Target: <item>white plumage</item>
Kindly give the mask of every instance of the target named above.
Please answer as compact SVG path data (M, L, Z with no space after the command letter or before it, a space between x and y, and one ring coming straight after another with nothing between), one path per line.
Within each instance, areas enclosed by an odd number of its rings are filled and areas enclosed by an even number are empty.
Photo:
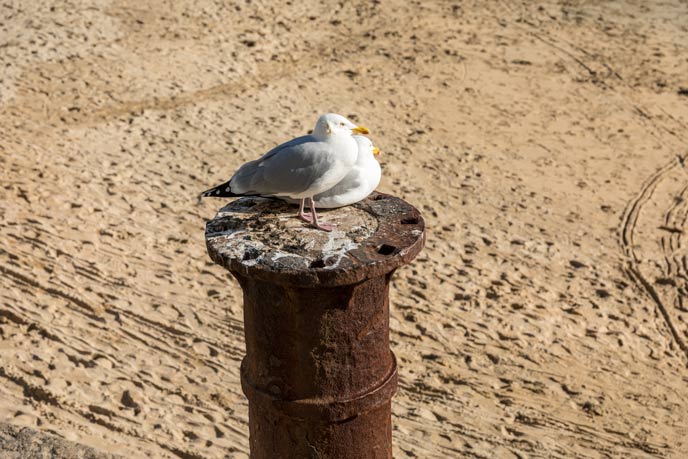
M331 188L312 197L317 208L337 208L353 204L364 199L376 189L381 179L381 166L375 158L379 151L366 136L354 135L358 148L358 156L355 164L344 178ZM293 199L288 201L295 202Z
M352 170L358 158L359 146L352 134L367 134L368 130L361 126L357 126L341 115L327 114L319 118L311 135L300 137L275 147L260 158L242 165L228 181L202 193L201 197L267 196L300 200L299 218L309 222L318 228L328 231L332 229L331 223L319 222L312 197L333 188ZM304 206L308 199L311 210L310 216L304 213Z

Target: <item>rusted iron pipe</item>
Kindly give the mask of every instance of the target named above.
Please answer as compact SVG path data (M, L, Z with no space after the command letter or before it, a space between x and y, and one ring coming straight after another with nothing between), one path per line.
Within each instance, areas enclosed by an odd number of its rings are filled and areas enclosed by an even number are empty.
M206 226L207 249L212 259L229 270L240 283L244 296L244 323L246 354L241 366L241 384L248 401L251 459L306 458L335 459L372 459L392 457L391 428L391 399L397 387L397 363L389 345L389 281L394 270L412 260L421 251L424 241L424 221L417 210L399 198L377 193L362 202L327 214L337 225L332 234L305 227L292 216L293 209L278 201L245 197L224 207Z

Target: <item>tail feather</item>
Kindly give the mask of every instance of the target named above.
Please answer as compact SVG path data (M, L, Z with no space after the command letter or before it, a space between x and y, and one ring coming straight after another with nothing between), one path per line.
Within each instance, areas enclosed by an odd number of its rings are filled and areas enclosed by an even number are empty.
M231 182L227 181L200 194L200 197L216 197L220 198L227 197L237 197L244 196L241 194L237 194L231 191L230 183Z

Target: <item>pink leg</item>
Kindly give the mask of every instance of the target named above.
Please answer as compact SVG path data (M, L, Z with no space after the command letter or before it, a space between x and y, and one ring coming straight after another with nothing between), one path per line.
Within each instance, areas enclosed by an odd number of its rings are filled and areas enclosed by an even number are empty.
M306 198L303 198L300 203L300 207L298 213L298 218L309 223L312 223L312 216L304 213L304 210Z
M312 219L312 224L317 228L326 231L332 231L334 227L331 223L327 222L319 222L314 202L313 202L312 198L306 198L309 200L309 204L311 211Z

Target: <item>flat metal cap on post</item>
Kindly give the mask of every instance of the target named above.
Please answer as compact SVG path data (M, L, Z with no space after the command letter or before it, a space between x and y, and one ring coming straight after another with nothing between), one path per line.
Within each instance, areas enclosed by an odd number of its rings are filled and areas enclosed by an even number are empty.
M293 208L281 201L262 198L242 198L224 207L206 226L206 240L208 252L213 261L233 272L259 277L263 280L280 284L295 284L303 287L333 286L350 284L387 273L412 260L422 249L425 237L424 222L417 209L399 198L380 193L375 193L359 203L325 214L337 226L329 233L317 230L293 217Z
M242 198L227 205L206 225L206 243L211 259L232 272L243 290L246 355L241 365L241 387L249 400L251 459L309 458L330 459L388 459L392 457L391 434L391 399L397 388L397 362L389 346L389 285L392 271L413 259L421 250L425 241L424 222L417 209L400 199L386 194L375 193L364 201L326 213L326 218L336 225L332 233L318 230L295 218L294 208L281 201L254 197Z

